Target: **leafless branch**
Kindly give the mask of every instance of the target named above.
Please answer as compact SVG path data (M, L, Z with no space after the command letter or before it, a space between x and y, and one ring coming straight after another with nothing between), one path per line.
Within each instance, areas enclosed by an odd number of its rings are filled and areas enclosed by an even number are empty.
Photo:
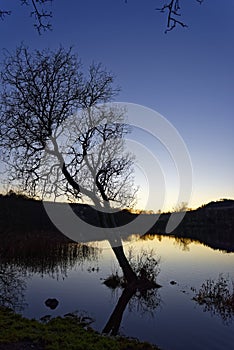
M0 19L4 20L5 17L11 15L11 11L1 10L0 11Z
M124 112L112 106L99 105L110 100L118 93L118 88L113 87L113 76L99 64L90 66L87 77L81 72L81 64L71 49L67 50L60 48L56 51L47 50L30 52L26 47L20 46L13 55L7 51L1 78L3 90L0 96L0 146L2 157L8 164L11 169L9 173L12 181L20 181L21 186L32 196L38 195L59 197L59 196L73 193L74 198L88 197L96 206L100 203L114 201L120 203L123 198L124 205L133 196L129 194L133 189L131 181L131 157L123 152L123 137L128 132L128 128L124 123Z
M26 5L31 7L31 15L35 20L34 26L37 30L39 34L48 30L51 30L52 28L50 21L52 17L52 11L47 11L45 7L49 1L51 4L54 0L20 0L22 5ZM178 25L184 27L188 26L182 21L177 18L181 16L181 8L180 4L181 0L171 0L168 2L164 1L164 5L156 9L163 13L167 12L167 28L164 33L166 33L174 29ZM11 15L12 11L0 10L0 19L4 19L6 16ZM203 0L194 0L200 4L201 4L205 1ZM126 3L129 1L125 0L123 1Z
M41 33L49 30L53 29L52 28L50 21L52 17L52 11L47 11L46 8L47 4L53 2L53 0L20 0L21 5L25 5L31 7L31 14L30 12L31 17L33 17L35 21L34 26L40 35ZM13 11L7 10L0 10L0 19L3 19L2 20L7 16L11 15Z
M48 30L51 30L52 28L50 21L52 17L52 11L49 11L45 10L44 5L47 5L45 4L54 1L52 0L21 0L21 4L24 5L29 5L32 7L31 16L35 19L35 23L34 26L37 30L39 34Z
M171 31L178 25L182 27L189 27L184 22L178 19L178 17L181 17L181 4L180 6L181 1L179 0L171 0L167 3L164 3L164 4L161 8L157 8L157 10L163 13L167 12L167 28L165 31L165 33ZM201 4L205 1L203 0L195 0L200 4Z

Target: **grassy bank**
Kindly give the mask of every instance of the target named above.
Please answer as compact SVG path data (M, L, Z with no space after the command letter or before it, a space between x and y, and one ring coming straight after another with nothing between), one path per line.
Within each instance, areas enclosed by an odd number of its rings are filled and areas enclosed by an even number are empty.
M0 349L9 349L20 350L24 349L45 350L99 350L156 350L159 349L147 343L141 343L137 341L121 337L108 337L98 333L89 327L87 323L77 316L73 315L65 317L60 317L54 318L45 323L34 320L26 319L10 310L4 308L0 308Z

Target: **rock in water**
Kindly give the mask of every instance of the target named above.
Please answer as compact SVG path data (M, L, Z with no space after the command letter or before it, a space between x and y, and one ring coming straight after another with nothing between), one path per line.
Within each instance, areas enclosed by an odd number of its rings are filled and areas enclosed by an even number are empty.
M53 310L57 307L59 303L57 299L53 298L49 298L45 301L45 305L51 309Z

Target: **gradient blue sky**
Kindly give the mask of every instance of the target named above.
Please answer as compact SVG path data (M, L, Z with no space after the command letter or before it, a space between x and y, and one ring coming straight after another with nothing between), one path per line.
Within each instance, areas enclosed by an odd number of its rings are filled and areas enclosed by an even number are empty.
M185 141L191 157L194 172L193 187L193 194L190 206L196 207L211 200L222 198L234 198L234 136L234 97L234 31L233 22L234 0L205 0L201 6L194 0L181 0L184 21L190 26L186 29L178 28L168 34L164 34L167 17L154 10L163 2L159 0L129 0L127 4L122 0L55 0L51 7L53 11L53 31L39 36L32 26L33 20L27 15L30 9L16 4L20 1L9 2L1 0L1 8L12 8L13 14L0 23L0 48L14 49L22 41L31 48L42 48L46 47L57 48L59 44L67 47L72 45L84 64L88 66L92 61L100 62L115 74L117 84L121 85L121 92L117 100L139 104L156 110L171 122ZM151 203L149 209L159 209Z

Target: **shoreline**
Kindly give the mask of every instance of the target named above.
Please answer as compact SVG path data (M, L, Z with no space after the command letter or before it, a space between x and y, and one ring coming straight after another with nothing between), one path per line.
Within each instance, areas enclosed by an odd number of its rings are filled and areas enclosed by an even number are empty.
M147 342L141 342L137 340L120 336L115 337L101 334L91 328L88 322L75 314L71 314L60 317L56 317L51 319L47 322L38 321L34 319L28 319L16 313L11 309L0 307L0 350L59 350L82 350L86 349L99 350L159 350L158 347Z

